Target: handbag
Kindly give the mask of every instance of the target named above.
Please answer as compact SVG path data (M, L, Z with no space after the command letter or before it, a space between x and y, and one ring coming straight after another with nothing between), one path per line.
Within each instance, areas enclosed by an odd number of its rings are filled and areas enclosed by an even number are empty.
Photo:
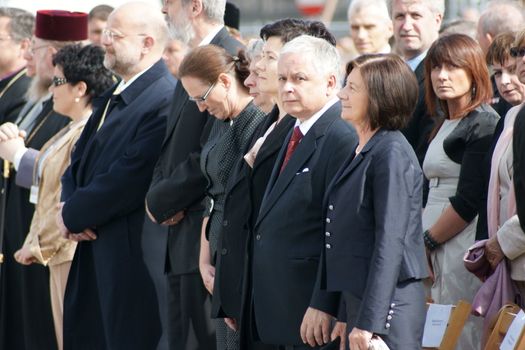
M467 270L472 273L477 277L483 282L493 273L492 269L486 257L485 252L485 246L487 241L486 239L477 242L468 249L463 258L464 265Z

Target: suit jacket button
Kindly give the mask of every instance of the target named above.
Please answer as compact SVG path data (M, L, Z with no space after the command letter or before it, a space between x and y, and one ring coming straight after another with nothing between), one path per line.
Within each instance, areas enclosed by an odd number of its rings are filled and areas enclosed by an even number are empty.
M390 323L387 322L385 325L385 329L386 327L387 329L390 328Z
M331 222L330 218L326 218L326 223L330 223Z
M392 318L391 314L390 316L389 314L387 317L387 321L388 319L390 321Z
M325 245L326 249L331 249L331 244L328 243Z
M260 240L261 239L261 235L259 234L256 235L256 240Z
M325 232L325 236L327 237L331 237L331 233L329 232Z
M395 314L394 313L394 311L393 310L389 310L389 315Z
M223 226L225 227L228 226L228 220L224 220L223 222Z
M328 207L329 210L333 210L334 208L334 207L331 203Z
M226 255L228 252L229 251L225 248L224 247L221 251L222 256L223 255Z
M391 303L390 307L393 308L397 305L395 303Z

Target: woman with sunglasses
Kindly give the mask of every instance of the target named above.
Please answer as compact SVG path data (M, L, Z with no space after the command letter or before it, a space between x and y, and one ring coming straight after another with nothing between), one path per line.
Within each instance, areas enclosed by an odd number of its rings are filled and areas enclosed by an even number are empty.
M47 142L40 151L25 147L23 131L19 130L15 124L5 123L0 128L0 157L13 163L17 172L17 185L31 189L30 201L36 205L29 232L23 245L15 254L15 258L20 264L27 265L38 263L49 267L51 303L58 346L62 350L62 335L63 301L67 279L76 246L76 243L61 236L55 221L57 206L60 201L61 185L60 180L70 161L71 152L91 113L91 103L93 98L99 95L114 84L111 73L103 66L104 52L100 47L93 46L67 45L53 57L54 73L50 90L53 94L54 110L59 113L70 118L71 122Z
M248 63L243 51L239 53L239 57L232 56L223 49L213 45L197 47L188 53L179 67L179 77L191 100L195 102L201 112L206 111L217 119L211 129L208 139L201 151L201 169L208 180L206 206L202 228L199 267L205 287L213 295L212 310L212 317L217 318L216 325L217 349L239 349L239 336L237 332L227 326L221 318L237 318L230 304L221 303L221 292L228 290L232 286L221 283L221 257L228 253L220 246L222 229L227 223L223 222L224 202L230 178L233 177L236 164L242 160L254 132L266 114L255 105L243 82L249 74Z

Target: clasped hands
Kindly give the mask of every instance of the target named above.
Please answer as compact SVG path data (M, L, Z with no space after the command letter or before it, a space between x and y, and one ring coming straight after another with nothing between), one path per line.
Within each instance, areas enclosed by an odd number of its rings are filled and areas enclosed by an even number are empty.
M56 218L56 223L59 229L59 231L64 238L72 240L77 242L84 241L91 241L97 239L95 232L91 229L88 228L83 231L79 233L71 233L64 223L62 214L64 202L60 202L57 206L58 206L58 210Z
M0 125L0 158L4 159L12 163L15 155L18 150L25 148L24 140L26 136L26 132L19 129L14 123L8 122Z

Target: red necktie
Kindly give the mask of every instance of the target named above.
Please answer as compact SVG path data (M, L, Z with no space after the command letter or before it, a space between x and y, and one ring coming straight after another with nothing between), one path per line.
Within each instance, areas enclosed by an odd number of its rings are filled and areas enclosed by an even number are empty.
M300 126L295 126L293 133L289 141L287 148L286 154L281 167L280 172L281 174L284 169L298 145L303 137L303 135L299 127Z

